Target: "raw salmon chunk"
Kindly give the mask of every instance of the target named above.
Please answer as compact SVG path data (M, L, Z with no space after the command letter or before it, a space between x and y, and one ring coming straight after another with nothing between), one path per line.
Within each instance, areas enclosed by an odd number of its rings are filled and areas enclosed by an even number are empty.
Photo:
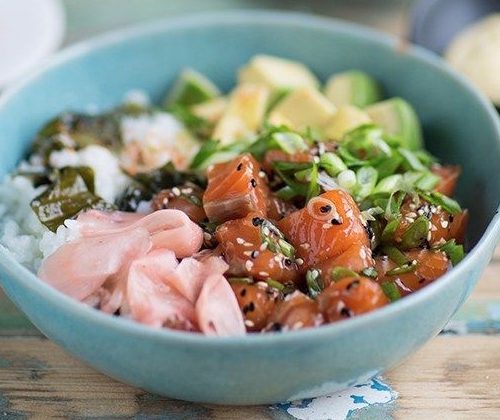
M226 222L218 227L216 233L216 238L220 244L223 256L229 265L229 274L236 276L249 276L255 279L266 280L271 278L282 283L296 281L298 276L297 265L293 258L293 249L287 248L284 242L280 243L286 247L284 252L289 255L282 254L282 247L275 248L273 244L278 244L282 236L275 226L257 213L252 213L243 218Z
M267 185L263 178L259 176L260 170L260 166L256 160L249 154L244 154L229 162L214 165L208 172L208 185L203 197L203 206L206 214L211 222L221 223L227 220L245 217L248 213L253 212L260 213L264 217L267 213L267 200L269 192Z
M310 267L341 254L355 244L359 246L369 246L369 238L360 217L360 212L356 204L350 195L342 190L333 190L311 199L306 207L287 216L278 223L279 227L289 241L296 247L297 256L304 260L304 267Z

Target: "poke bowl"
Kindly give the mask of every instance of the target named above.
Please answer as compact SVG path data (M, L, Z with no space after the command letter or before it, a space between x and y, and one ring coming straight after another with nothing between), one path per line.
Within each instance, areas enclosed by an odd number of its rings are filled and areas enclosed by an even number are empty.
M0 175L18 174L0 187L3 232L0 250L0 282L7 295L45 335L102 373L154 393L189 401L223 404L264 404L324 395L393 368L440 331L470 293L492 255L500 234L499 197L500 121L487 101L435 56L419 48L401 47L395 39L349 23L292 13L248 11L187 16L112 33L64 50L35 74L3 94L0 100ZM166 153L153 142L147 153L125 137L143 135L145 122L157 124L148 135L154 139L172 128L183 139ZM283 214L270 216L268 195L288 202ZM354 249L354 256L370 262L357 269L350 260L326 264ZM199 216L171 203L184 197L204 213ZM257 318L252 293L273 307ZM448 196L454 188L440 184L451 169L457 201ZM420 269L441 264L440 274L426 278ZM119 117L122 143L116 146L112 134ZM243 131L252 138L248 143L232 140ZM265 255L269 270L254 269ZM86 153L106 143L105 154ZM466 256L461 245L467 220ZM422 259L425 254L438 258L431 265ZM166 183L152 193L149 189L159 180ZM116 166L115 145L124 159ZM191 110L208 102L200 115ZM239 186L236 199L225 196ZM201 140L186 136L186 126ZM351 88L364 95L348 96ZM259 115L259 130L252 125ZM41 226L43 235L33 239ZM268 160L270 151L279 158Z

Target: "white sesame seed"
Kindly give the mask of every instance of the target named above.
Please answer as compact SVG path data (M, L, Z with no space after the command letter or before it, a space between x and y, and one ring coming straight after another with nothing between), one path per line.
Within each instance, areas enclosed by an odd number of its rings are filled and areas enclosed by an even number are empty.
M411 224L415 222L415 219L414 219L410 217L405 217L405 220Z
M204 238L206 241L210 241L212 239L212 235L207 232L204 232Z
M306 243L301 244L300 247L301 247L306 250L310 249L311 245L310 244L306 242Z
M258 274L263 277L269 277L269 273L262 271L261 270Z
M298 265L302 265L304 264L304 260L302 258L298 258L297 257L296 262Z
M255 326L254 322L250 320L249 321L248 319L244 321L245 325L245 326L250 327L250 328Z
M259 171L258 176L261 178L266 178L267 176L265 172L263 171Z
M430 241L432 237L432 234L430 230L429 231L427 234L427 241Z
M302 321L300 321L296 322L292 327L292 330L296 330L302 328L304 325Z
M265 241L259 248L260 251L265 251L267 249L268 245L267 241L266 243Z
M414 266L417 265L417 260L412 260L411 264Z
M268 227L266 226L264 226L262 230L263 234L267 236L270 234L270 231Z
M441 220L441 224L440 222L442 228L446 229L447 228L449 223L447 222L449 221L444 220L442 222Z
M433 224L432 223L430 229L432 232L437 231L437 227Z
M173 187L172 189L172 193L176 196L180 196L181 193L178 187Z
M252 261L248 260L245 263L245 267L247 271L250 271L252 269L253 265L254 265Z
M248 242L244 242L243 245L243 246L248 247L253 247L253 244Z
M246 256L250 257L252 255L252 251L245 251L242 253Z
M418 215L414 212L410 212L406 214L407 217L412 218L416 218L417 216Z
M332 227L332 225L328 223L324 223L322 226L323 229L328 229Z
M245 240L242 238L238 237L237 239L236 237L236 242L241 245L245 243Z

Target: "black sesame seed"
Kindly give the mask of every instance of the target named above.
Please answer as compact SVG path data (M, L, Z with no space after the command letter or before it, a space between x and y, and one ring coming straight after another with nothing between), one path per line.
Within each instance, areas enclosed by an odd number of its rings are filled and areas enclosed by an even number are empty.
M251 181L250 181L253 188L256 188L257 184L256 180L252 178Z
M259 255L259 252L255 250L251 252L251 258L254 259Z
M352 316L351 311L346 307L345 307L341 309L340 314L341 316L346 317L348 318Z
M422 284L427 280L424 278L420 278L422 279L419 279L418 283L421 284Z
M240 291L240 296L243 297L246 295L247 291L247 289L245 288Z
M258 226L262 224L264 220L263 219L258 217L254 217L252 220L252 224L255 226Z
M292 264L292 260L288 258L287 257L284 261L285 266L290 267Z
M253 302L248 303L250 304L245 305L242 309L243 313L246 314L249 312L253 312L255 310L255 306Z
M331 211L332 207L329 205L324 205L326 206L321 206L320 208L320 212L323 213L327 213Z
M268 330L270 331L274 331L278 332L282 330L282 325L279 323L273 323L269 326Z
M335 218L331 220L331 224L334 225L341 225L343 222L342 218L339 215L339 218Z
M242 168L242 163L240 163L237 167L237 171L240 171Z
M346 286L346 290L351 290L351 289L359 286L360 282L359 280L355 280L353 281Z

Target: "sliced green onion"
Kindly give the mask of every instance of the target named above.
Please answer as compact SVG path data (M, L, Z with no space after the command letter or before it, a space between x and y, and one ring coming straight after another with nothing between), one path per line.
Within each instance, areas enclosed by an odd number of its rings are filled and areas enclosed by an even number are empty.
M405 250L409 249L416 248L422 245L426 239L430 228L430 223L428 219L424 216L420 216L414 221L402 235L401 240L400 247Z
M439 183L441 178L431 172L425 172L421 177L415 184L415 187L420 190L425 191L432 191Z
M279 290L277 291L281 291L285 289L285 286L281 283L273 279L268 279L264 281L270 286L270 287Z
M371 194L377 182L378 174L377 170L370 166L368 166L359 168L356 174L357 182L357 190L356 195L359 201Z
M391 270L387 271L386 275L391 276L395 276L415 271L416 267L417 269L417 264L407 263L403 265L395 268Z
M350 191L353 190L356 185L357 180L356 179L356 175L354 171L348 169L348 170L343 171L338 175L337 180L339 186L346 190Z
M399 219L394 219L387 223L387 224L383 230L381 236L381 241L384 243L388 243L393 241L394 237L394 235L400 223Z
M321 277L321 273L318 269L307 270L306 277L306 282L308 289L309 293L313 298L320 294L324 288L324 286Z
M228 277L227 279L229 283L244 284L253 284L254 282L252 278L250 277Z
M395 174L387 177L378 182L373 192L374 194L379 193L389 193L389 194L394 192L400 188L403 177L399 174Z
M457 265L465 256L464 248L463 245L456 244L455 239L452 239L436 248L446 253L451 262L453 266Z
M277 132L272 135L272 140L274 140L281 150L282 150L288 154L292 155L299 152L308 150L307 144L304 140L299 134L292 132Z
M394 262L399 266L401 266L405 265L409 263L409 259L397 248L393 246L384 246L381 251L385 254Z
M346 170L349 168L345 164L340 157L333 153L328 152L321 155L319 164L321 168L323 168L329 175L333 177L337 176L341 172Z
M363 269L361 273L362 275L367 277L370 278L375 279L378 277L378 273L376 269L372 267L368 267L364 269Z
M390 282L388 281L381 284L381 287L384 293L391 302L393 302L401 298L401 294L397 286L394 282Z
M307 192L306 201L309 201L310 199L319 195L321 191L320 188L318 181L318 168L316 164L313 164L313 166L311 170L309 184Z
M330 275L331 279L335 282L347 277L359 277L359 275L355 272L345 267L336 267L331 270Z
M407 149L403 148L399 148L398 151L403 157L404 158L404 162L409 169L416 171L425 171L427 168L423 165L415 154L411 151Z
M433 205L439 206L444 210L449 213L453 215L457 215L461 212L461 208L458 202L438 192L433 192L429 193L421 193L420 195L427 201Z

